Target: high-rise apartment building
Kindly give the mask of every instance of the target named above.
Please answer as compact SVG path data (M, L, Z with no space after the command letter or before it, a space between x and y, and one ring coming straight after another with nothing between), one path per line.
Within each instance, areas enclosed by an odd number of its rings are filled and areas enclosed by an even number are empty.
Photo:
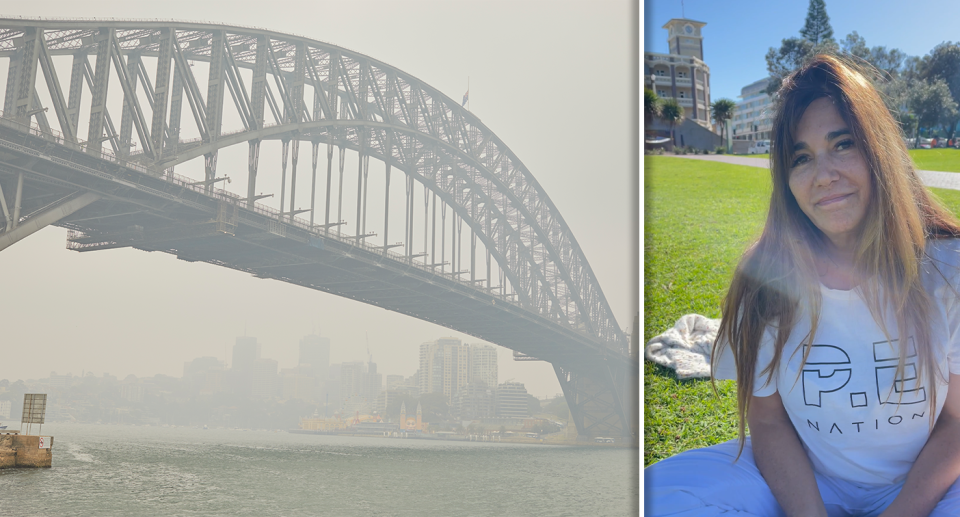
M469 347L456 338L441 338L434 342L421 344L420 351L420 376L419 381L421 394L435 392L444 393L448 404L452 404L457 391L469 382Z
M499 385L497 391L497 416L505 418L526 418L530 416L528 411L527 398L527 393L524 384L516 382L506 382Z
M498 384L497 348L489 345L469 345L470 355L470 364L469 383L477 383L481 382L489 388L494 389Z

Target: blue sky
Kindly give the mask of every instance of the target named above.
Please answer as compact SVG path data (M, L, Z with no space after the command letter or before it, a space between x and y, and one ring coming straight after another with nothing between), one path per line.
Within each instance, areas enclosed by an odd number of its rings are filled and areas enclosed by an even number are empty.
M778 47L782 39L798 36L807 12L808 0L773 1L749 0L724 1L708 0L684 0L686 18L707 23L703 30L705 60L711 71L711 96L713 100L725 97L736 100L741 88L767 75L764 57L770 47ZM835 39L839 41L855 29L865 39L868 46L883 46L900 49L910 55L922 56L943 41L960 40L960 5L947 2L928 4L890 0L856 1L827 0L826 5ZM669 19L682 17L681 0L655 0L644 2L644 51L668 52L666 30L661 28Z

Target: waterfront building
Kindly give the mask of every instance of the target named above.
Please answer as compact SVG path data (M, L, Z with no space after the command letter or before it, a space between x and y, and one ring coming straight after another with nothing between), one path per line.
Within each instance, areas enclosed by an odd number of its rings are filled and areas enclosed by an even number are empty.
M496 416L496 406L497 394L495 384L490 386L481 381L470 383L458 392L456 404L451 408L451 412L459 419L464 420L475 420L492 418Z
M733 118L730 122L731 126L731 139L736 140L744 140L748 141L767 140L771 138L773 111L773 101L770 95L763 91L769 86L769 77L754 82L742 88Z
M524 384L516 382L508 382L498 385L497 394L497 416L504 418L526 418L530 416L528 411L527 394Z
M406 413L405 403L401 403L400 418L400 426L401 430L412 431L424 431L422 419L422 410L421 405L418 401L415 418L407 418Z
M11 415L12 409L12 402L8 400L3 400L5 401L0 401L0 418L9 419Z

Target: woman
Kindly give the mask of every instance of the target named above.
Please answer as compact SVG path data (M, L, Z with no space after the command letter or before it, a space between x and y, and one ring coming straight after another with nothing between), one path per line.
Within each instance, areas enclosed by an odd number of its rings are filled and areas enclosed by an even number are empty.
M769 212L761 238L743 255L723 304L723 316L713 358L715 378L737 378L740 440L684 453L651 466L645 473L647 515L960 515L960 359L960 222L930 197L917 176L895 121L865 77L834 57L820 55L785 80L779 94L771 158L773 189Z

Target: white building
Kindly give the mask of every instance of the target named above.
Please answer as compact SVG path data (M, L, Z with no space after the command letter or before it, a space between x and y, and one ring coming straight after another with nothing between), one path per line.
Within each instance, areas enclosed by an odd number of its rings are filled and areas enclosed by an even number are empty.
M731 125L731 140L746 140L751 141L771 139L772 121L774 111L771 96L763 92L769 84L769 78L764 78L742 88Z
M497 351L495 346L474 344L470 346L470 367L469 383L483 382L488 388L495 388L498 384L498 374Z
M671 20L662 27L668 30L669 55L644 51L644 86L652 89L660 98L675 98L685 112L685 117L708 129L712 129L710 113L710 69L703 60L703 39L701 30L707 23L681 18Z

